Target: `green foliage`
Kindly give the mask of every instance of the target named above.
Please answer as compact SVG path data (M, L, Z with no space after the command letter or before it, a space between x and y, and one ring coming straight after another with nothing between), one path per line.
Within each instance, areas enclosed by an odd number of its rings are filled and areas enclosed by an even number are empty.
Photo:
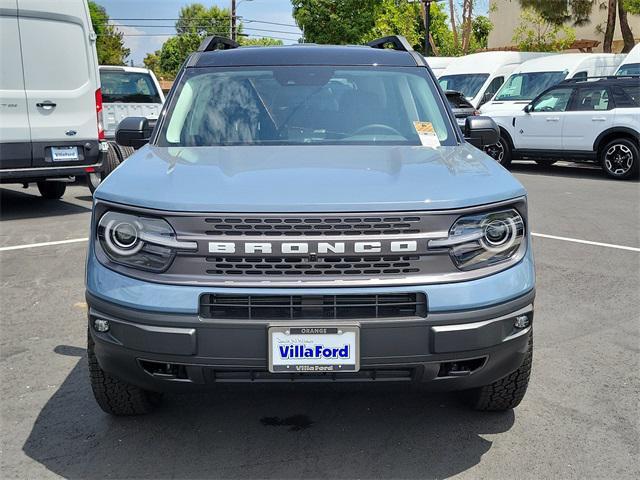
M487 48L488 44L488 39L489 35L493 28L493 25L487 16L478 16L473 19L472 24L472 28L473 38L479 49Z
M326 44L356 44L361 43L363 38L374 28L376 7L380 0L292 0L294 19L303 32L306 42Z
M109 17L103 7L90 0L88 3L93 30L97 34L96 47L99 65L126 65L126 60L130 53L130 49L124 47L123 37L123 33L118 31L113 25L108 25Z
M293 15L299 27L303 30L305 41L315 43L344 44L362 44L379 37L396 34L405 36L416 50L423 51L425 31L419 3L401 0L292 0L294 10ZM433 2L430 9L431 19L431 33L440 55L454 54L452 34L447 25L447 15L442 4Z
M624 6L627 12L631 14L640 15L640 0L623 0Z
M548 52L565 50L570 47L575 40L575 32L573 28L557 25L547 20L539 13L531 8L526 8L521 13L519 26L514 30L513 41L521 51L544 51Z
M282 40L265 37L255 38L243 37L239 37L239 44L243 46L274 46L283 45Z
M591 14L595 1L591 0L518 0L524 9L534 9L543 19L551 24L561 26L569 22L574 26L581 26L589 23Z
M374 23L373 27L361 37L358 43L362 43L382 37L390 35L403 35L415 49L423 50L424 30L420 15L420 5L417 3L408 3L395 0L380 0L373 11Z
M181 8L178 19L175 26L178 35L193 34L203 37L210 35L214 35L229 36L230 28L230 10L215 6L208 8L199 3L194 3Z

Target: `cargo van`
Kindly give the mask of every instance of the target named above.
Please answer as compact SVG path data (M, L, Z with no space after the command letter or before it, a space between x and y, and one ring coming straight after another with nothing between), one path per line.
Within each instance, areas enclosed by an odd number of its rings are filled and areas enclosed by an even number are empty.
M476 108L492 98L508 77L519 65L528 60L551 54L536 52L517 52L498 51L494 52L482 52L468 55L457 59L449 64L439 77L439 83L444 91L458 91L464 94L468 101Z
M102 104L95 44L96 36L92 29L86 0L0 0L0 182L5 183L36 183L42 196L51 199L60 198L64 193L68 181L87 172L101 170L103 154L107 147L102 124Z
M626 56L616 72L616 76L635 75L640 75L640 44L637 44Z
M544 90L566 79L584 79L591 77L613 75L617 68L624 59L626 55L583 53L567 53L529 60L521 64L512 74L490 102L486 103L481 109L482 113L491 116L493 112L502 116L509 112L519 112Z
M118 145L115 139L115 132L120 121L127 117L144 117L153 123L157 120L165 100L164 94L158 81L152 71L145 68L122 66L99 66L103 106L103 112L105 135L109 145L106 155L102 172L90 172L87 176L87 183L92 193L104 178L134 151L131 147Z
M427 63L437 78L441 76L449 65L455 61L463 57L425 57Z

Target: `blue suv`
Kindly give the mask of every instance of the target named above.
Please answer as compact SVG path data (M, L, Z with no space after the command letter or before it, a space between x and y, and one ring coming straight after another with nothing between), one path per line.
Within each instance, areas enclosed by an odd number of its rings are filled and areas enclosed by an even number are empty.
M240 48L231 40L211 36L186 60L155 126L145 118L126 118L117 129L117 142L139 149L107 178L95 192L86 277L90 379L95 398L104 411L120 416L152 411L164 391L193 391L222 382L306 382L395 381L416 382L434 390L459 390L476 410L505 410L517 406L525 394L531 369L533 308L535 280L525 189L510 173L478 148L497 142L498 129L491 119L470 116L461 130L425 60L401 38L394 35L360 46L307 45Z

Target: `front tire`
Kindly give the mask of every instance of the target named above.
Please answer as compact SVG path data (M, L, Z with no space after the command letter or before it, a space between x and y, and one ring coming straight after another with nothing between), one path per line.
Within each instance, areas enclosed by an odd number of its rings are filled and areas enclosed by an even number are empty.
M152 412L161 401L161 394L147 391L122 381L114 377L100 368L94 350L95 344L89 333L87 352L91 387L96 401L103 411L114 416L129 416L146 414Z
M603 169L608 176L615 179L627 179L638 176L640 159L638 147L634 142L626 138L620 138L608 142L600 151L599 159Z
M515 371L503 378L486 386L462 392L466 401L473 409L481 411L504 411L512 409L518 406L524 397L528 386L532 364L533 348L533 332L530 331L527 352L524 360L521 366Z
M40 193L43 198L52 200L59 199L63 196L66 190L66 184L62 182L46 181L37 182L37 187Z
M485 152L504 167L507 168L511 165L512 158L512 154L510 142L501 134L498 143L496 144L485 147Z

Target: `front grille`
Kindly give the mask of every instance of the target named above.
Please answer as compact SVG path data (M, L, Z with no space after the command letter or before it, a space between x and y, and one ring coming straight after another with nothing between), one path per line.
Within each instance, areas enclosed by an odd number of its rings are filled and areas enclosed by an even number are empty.
M397 215L399 216L326 216L290 217L222 217L204 218L207 225L206 234L216 236L223 235L246 236L312 236L371 235L390 235L420 233L420 216Z
M403 256L397 255L390 256L357 256L335 257L322 257L311 263L305 258L299 257L207 257L206 261L212 265L205 271L209 275L247 275L288 276L349 275L393 275L417 273L421 270L414 263L420 260L420 256L416 255Z
M427 301L424 293L413 293L350 295L243 295L205 294L200 297L200 316L204 318L219 319L281 320L316 319L361 319L425 317L427 310Z

